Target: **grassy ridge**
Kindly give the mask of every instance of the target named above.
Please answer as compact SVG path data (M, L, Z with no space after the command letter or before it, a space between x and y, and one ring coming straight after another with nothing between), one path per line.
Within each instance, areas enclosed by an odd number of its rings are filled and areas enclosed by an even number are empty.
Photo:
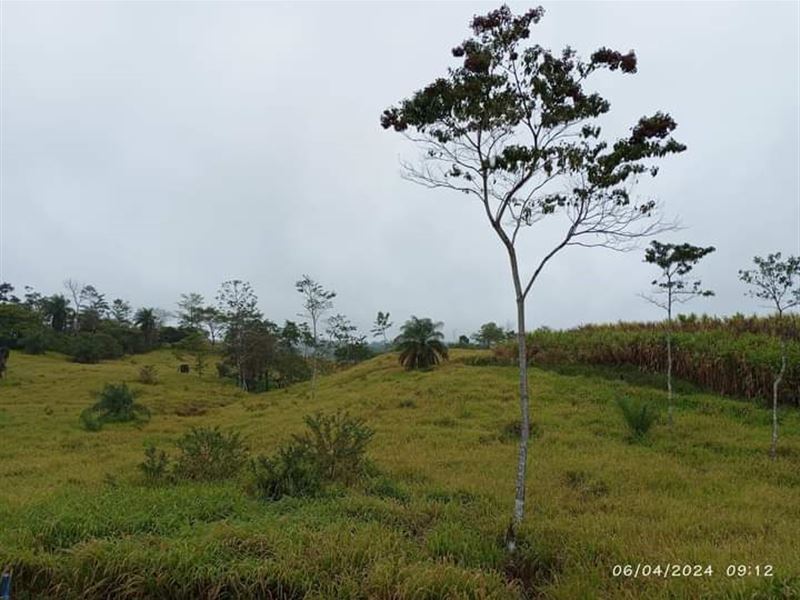
M706 390L729 396L766 401L771 401L774 374L779 370L781 361L781 343L777 333L779 326L777 319L735 316L727 319L701 318L685 318L675 321L673 337L673 374ZM584 364L614 366L633 366L650 373L665 373L667 359L665 327L663 323L621 323L612 325L592 325L564 331L538 330L529 336L533 363L548 366L571 364ZM787 370L779 392L782 403L800 405L800 318L788 317L782 327L787 339ZM516 344L496 349L495 356L499 362L515 362Z
M769 416L766 410L702 393L681 398L675 428L657 427L648 444L630 444L614 402L621 394L664 404L662 392L579 373L566 376L534 369L532 376L534 424L528 518L520 557L511 562L501 548L511 502L516 449L508 426L517 416L513 367L471 367L459 363L470 355L456 352L453 361L432 372L404 373L389 355L322 379L314 402L307 397L308 384L250 397L209 377L177 374L177 360L165 351L126 360L88 366L72 364L58 356L35 357L12 354L8 379L0 383L0 561L14 564L16 597L214 598L239 597L290 598L517 598L522 587L532 596L550 598L800 597L797 502L800 485L800 419L794 411L784 414L780 459L774 464L768 460ZM271 451L302 427L303 413L341 408L366 419L377 431L370 455L382 473L352 489L335 489L322 498L261 503L243 494L242 482L146 486L135 468L147 443L167 447L194 424L240 429L254 452ZM94 434L80 429L77 414L92 401L88 392L122 379L143 392L139 399L153 410L152 421L143 427L113 424ZM717 574L700 578L636 579L612 577L614 563L712 563ZM731 563L774 564L776 578L726 578L724 568ZM151 387L135 384L138 367L149 362L158 366L162 383ZM208 412L182 410L189 404Z

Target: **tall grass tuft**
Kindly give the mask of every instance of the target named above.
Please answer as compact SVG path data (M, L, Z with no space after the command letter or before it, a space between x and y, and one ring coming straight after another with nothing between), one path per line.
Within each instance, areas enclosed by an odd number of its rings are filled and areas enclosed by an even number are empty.
M104 424L114 422L143 422L150 419L150 411L144 406L135 402L136 394L124 383L119 384L106 384L101 392L97 395L98 401L90 407L84 410L80 416L81 421L87 430L94 431L101 429Z
M617 400L617 404L621 411L625 421L630 431L631 438L636 441L644 439L658 418L658 413L651 404L628 397L622 397Z

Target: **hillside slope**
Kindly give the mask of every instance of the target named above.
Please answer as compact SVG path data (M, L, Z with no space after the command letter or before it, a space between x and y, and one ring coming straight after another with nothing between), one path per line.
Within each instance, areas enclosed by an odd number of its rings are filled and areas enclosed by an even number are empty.
M8 378L0 383L0 561L14 565L15 596L201 598L516 598L522 586L532 598L800 597L800 512L800 416L788 409L783 418L780 460L768 461L769 412L752 405L699 393L681 397L675 427L658 426L645 444L630 444L614 400L624 394L665 404L662 391L584 374L570 376L532 370L534 436L528 493L529 509L522 548L512 562L501 548L511 506L515 457L513 423L518 413L513 367L478 367L462 364L456 351L451 362L433 371L404 373L389 354L321 379L315 401L308 398L308 384L259 395L247 395L209 375L179 374L175 357L164 351L99 365L76 365L56 356L11 355ZM253 453L269 453L303 427L303 414L343 409L364 418L377 431L369 455L383 474L352 489L339 490L321 498L264 503L245 495L243 482L146 486L136 468L149 444L171 449L179 435L193 426L214 425L243 432ZM105 382L128 381L154 415L146 426L109 425L99 432L83 431L77 417ZM614 564L711 564L715 574L696 577L613 577ZM772 578L726 576L727 565L774 565ZM144 363L157 366L162 382L151 387L136 383L138 370Z

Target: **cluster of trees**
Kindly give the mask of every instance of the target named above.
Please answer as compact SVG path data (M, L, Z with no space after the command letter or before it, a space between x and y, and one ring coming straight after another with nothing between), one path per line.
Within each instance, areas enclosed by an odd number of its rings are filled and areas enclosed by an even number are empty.
M151 350L166 344L172 346L181 358L192 357L197 374L202 376L212 352L222 358L217 364L218 375L232 377L244 390L261 391L311 378L315 381L319 367L330 363L351 364L372 357L373 351L367 337L342 313L330 314L336 293L326 289L306 275L295 284L302 297L302 321L286 320L282 326L266 318L258 308L258 299L249 282L231 279L222 283L212 303L207 303L203 295L193 292L180 295L175 313L150 307L135 309L121 297L110 300L94 286L67 279L62 293L44 295L27 286L21 298L11 283L0 283L0 345L33 353L54 350L70 355L78 362L92 362ZM389 313L379 311L370 333L381 340L383 350L388 349L387 331L392 327ZM166 324L171 317L177 320L176 326Z
M134 310L130 303L120 298L110 300L94 286L69 279L64 282L65 292L45 295L26 285L22 298L16 294L14 285L6 282L0 284L0 345L23 350L30 353L41 353L47 350L59 351L72 356L78 362L91 362L150 350L165 342L175 342L186 334L177 328L163 326L168 313L152 307L144 307Z

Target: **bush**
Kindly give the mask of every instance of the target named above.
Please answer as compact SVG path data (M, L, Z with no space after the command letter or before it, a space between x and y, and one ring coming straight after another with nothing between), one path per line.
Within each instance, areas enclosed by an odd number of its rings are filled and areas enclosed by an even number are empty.
M146 365L141 367L139 371L139 381L144 384L153 385L158 383L158 373L156 367L152 365Z
M261 499L276 500L284 496L312 496L318 494L327 483L338 482L349 484L359 477L368 473L369 464L365 455L366 447L375 433L360 419L350 417L346 412L327 415L317 414L304 417L309 431L302 435L295 435L292 441L280 448L273 457L259 457L251 463L253 479L252 489Z
M48 349L48 340L45 332L38 330L29 333L19 340L19 344L22 350L27 354L37 355L42 354Z
M74 337L69 345L69 352L75 362L84 363L96 363L103 359L112 359L121 357L123 353L122 348L118 342L111 336L103 333L81 333Z
M627 397L617 399L617 403L620 408L633 440L640 440L644 438L658 418L658 413L650 404Z
M324 415L320 413L308 416L304 419L309 431L302 435L294 435L295 442L309 451L319 467L323 478L332 481L336 480L348 483L362 474L366 466L365 452L366 447L375 433L360 419L351 417L348 413L339 413L331 415Z
M100 430L105 423L114 422L147 421L150 417L150 411L145 407L135 402L135 393L130 390L124 382L120 384L107 384L98 395L98 401L93 405L82 412L80 418L87 430L94 431Z
M159 450L154 446L149 446L145 451L145 460L137 466L143 473L146 479L152 482L158 481L164 479L167 474L169 460L166 454L163 450Z
M305 497L317 495L322 489L323 481L321 471L315 457L308 447L295 443L291 443L280 448L274 457L267 457L261 456L251 462L251 468L253 476L252 488L256 496L265 500L277 500L285 496Z
M178 441L177 445L181 452L175 467L175 475L179 478L202 481L222 480L236 475L241 469L247 460L248 450L238 432L223 433L218 427L206 428L193 428Z

